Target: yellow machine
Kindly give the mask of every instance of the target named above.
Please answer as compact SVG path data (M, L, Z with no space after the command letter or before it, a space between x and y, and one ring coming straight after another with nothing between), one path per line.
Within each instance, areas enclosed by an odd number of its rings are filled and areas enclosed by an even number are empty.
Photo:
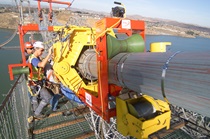
M119 53L123 52L128 53L144 52L144 21L126 20L125 21L115 18L106 18L96 22L96 29L83 27L71 26L68 28L63 29L62 40L54 44L54 63L53 68L57 76L64 86L69 88L89 107L104 119L109 122L109 118L116 116L117 120L117 129L122 135L126 136L130 135L139 139L146 138L151 134L163 128L169 129L170 125L171 114L169 106L165 101L158 100L146 95L136 95L136 97L128 97L133 93L128 92L121 94L122 90L121 86L110 84L108 80L108 71L110 59ZM116 96L116 108L108 108L109 101L107 97L110 95ZM132 33L132 30L122 27L123 22L131 23L132 24L130 28L134 28L136 32L140 32L139 35ZM152 51L157 51L157 47L152 46ZM126 39L118 39L119 35L124 37ZM55 30L62 30L58 28ZM168 46L168 43L164 44ZM158 51L162 51L162 49Z
M78 73L78 69L77 69L76 65L81 66L83 65L78 64L78 60L85 51L91 49L93 50L93 46L97 45L96 44L94 37L95 37L95 29L83 27L71 26L70 28L66 28L63 35L65 39L65 41L60 41L54 44L54 63L53 68L60 81L66 86L72 90L78 95L78 91L80 88L84 88L88 90L94 94L97 95L96 93L98 88L96 83L87 81L86 83Z

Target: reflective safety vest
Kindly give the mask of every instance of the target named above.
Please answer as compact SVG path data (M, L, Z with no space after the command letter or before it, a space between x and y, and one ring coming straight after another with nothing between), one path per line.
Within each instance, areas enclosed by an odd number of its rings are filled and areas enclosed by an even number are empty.
M44 69L42 68L36 67L32 65L32 71L29 72L32 72L32 78L29 73L28 78L28 79L34 81L42 80L44 76ZM32 54L32 55L29 56L28 61L31 65L32 63L32 59L34 58L38 58L36 57Z

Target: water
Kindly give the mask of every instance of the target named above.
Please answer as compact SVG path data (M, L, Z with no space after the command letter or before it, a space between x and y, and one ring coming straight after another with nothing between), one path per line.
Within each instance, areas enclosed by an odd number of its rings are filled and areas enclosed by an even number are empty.
M1 103L4 97L2 95L7 93L11 87L11 84L15 83L13 82L15 81L10 81L9 77L8 68L8 64L16 63L20 63L21 57L21 55L20 50L1 50L0 48L0 101ZM13 30L1 29L0 30L0 44L1 44L7 40L9 39L13 32ZM5 46L17 46L19 43L19 38L17 34L14 39L8 44Z
M147 35L146 38L146 49L149 50L150 48L150 43L155 42L172 42L172 45L168 47L167 48L168 51L191 51L195 52L204 51L209 51L210 53L210 39L198 37L199 38L185 38L173 36L163 36ZM11 87L11 84L15 83L13 82L15 81L10 81L8 71L8 64L16 63L20 63L21 59L21 57L20 50L0 50L0 65L1 63L0 70L0 102L2 102L3 98L2 94L7 94L7 93ZM0 44L6 40L11 36L12 32L12 30L2 29L0 29ZM15 37L7 46L15 46L19 45L19 38L17 34ZM27 40L29 36L26 36L25 39Z
M174 36L160 35L162 36L151 35L147 35L146 38L146 46L148 51L150 48L150 43L155 42L162 42L160 41L167 42L172 42L172 45L167 47L167 50L175 52L176 51L200 52L203 51L210 51L210 39L206 38L196 37L198 38L186 38Z

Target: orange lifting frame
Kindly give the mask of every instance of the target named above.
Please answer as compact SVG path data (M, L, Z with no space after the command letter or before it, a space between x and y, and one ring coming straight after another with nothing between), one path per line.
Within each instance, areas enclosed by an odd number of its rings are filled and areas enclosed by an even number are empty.
M36 32L45 31L53 31L53 26L45 26L47 27L40 26L37 24L29 24L27 25L19 25L18 28L20 44L21 53L22 59L22 63L20 64L12 64L8 65L9 72L10 76L10 80L14 80L13 71L12 73L12 68L17 67L29 67L32 71L32 68L30 64L26 63L26 61L24 51L24 36L27 32L32 31L38 31ZM63 4L69 5L67 6L70 7L71 5L71 3L69 2L65 2L49 0L37 0L38 4L38 11L41 12L41 7L40 2L48 2L49 4L49 8L51 13L52 11L52 3ZM30 76L32 76L32 73L30 73Z
M34 0L38 2L38 9L39 15L40 17L41 16L40 18L39 16L40 20L40 21L44 20L42 18L41 8L41 3L39 2L45 2L49 3L49 11L48 15L49 21L53 22L52 21L52 16L51 18L52 14L51 16L52 12L52 3L61 4L69 5L67 6L70 7L72 3L68 2L64 2L56 0Z
M123 20L125 19L113 18L105 18L95 23L97 24L96 25L96 36L98 36L96 40L96 48L98 53L97 56L98 79L98 95L97 97L88 93L85 89L81 88L80 88L79 92L79 96L85 103L85 99L84 97L87 92L90 96L91 95L91 100L94 105L90 106L90 105L88 106L92 109L105 120L109 123L110 118L114 116L116 116L116 110L115 108L111 109L108 108L108 99L109 95L118 96L121 89L121 87L111 84L108 83L108 63L109 59L107 57L107 52L106 33L106 29L109 28L113 28L117 29L119 33L125 33L129 36L130 36L134 33L139 33L143 38L145 42L145 25L144 21L136 20L130 20L131 29L126 29L122 28L122 21L119 20Z
M53 31L53 26L43 27L41 27L37 24L29 24L27 25L19 25L18 28L19 36L20 46L22 59L22 63L20 64L12 64L8 65L9 72L10 76L10 80L14 80L13 71L12 73L12 68L17 67L30 67L28 68L32 69L31 65L27 63L26 62L25 56L24 45L24 36L27 32L32 31L38 31L36 32L45 31ZM30 74L32 74L31 72Z

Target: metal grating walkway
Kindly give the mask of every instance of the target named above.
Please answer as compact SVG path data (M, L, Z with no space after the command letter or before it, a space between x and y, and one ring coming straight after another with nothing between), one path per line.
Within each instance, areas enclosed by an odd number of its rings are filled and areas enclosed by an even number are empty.
M180 129L179 129L175 131L174 132L163 137L160 139L193 139L191 137L182 130Z
M59 102L59 110L56 112L51 112L50 107L46 107L44 111L48 116L45 118L40 120L36 120L30 124L30 128L29 130L30 134L30 138L35 139L83 139L87 138L88 139L93 139L95 138L94 133L89 126L83 114L85 114L89 113L89 109L85 106L79 106L75 103L65 100L65 98L62 98Z

